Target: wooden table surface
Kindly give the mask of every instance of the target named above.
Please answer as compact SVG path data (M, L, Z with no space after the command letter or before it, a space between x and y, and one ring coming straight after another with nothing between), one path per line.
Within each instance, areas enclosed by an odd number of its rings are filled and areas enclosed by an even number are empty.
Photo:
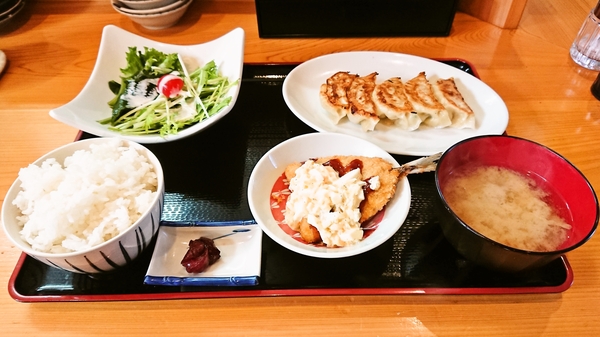
M73 99L86 82L94 65L102 29L106 24L114 24L131 32L160 41L178 44L195 44L211 40L238 26L246 30L245 62L300 62L328 53L353 50L375 50L399 52L434 58L461 58L472 62L482 79L504 98L510 113L507 133L540 142L561 153L584 173L596 189L600 188L600 102L591 95L590 86L598 73L584 69L571 62L568 49L587 13L595 4L596 0L529 0L518 29L504 30L462 13L457 14L449 37L419 38L259 39L253 1L240 2L196 0L181 21L174 27L157 31L146 30L113 10L108 0L27 0L26 8L11 24L0 29L0 49L6 53L9 64L0 78L0 199L4 196L19 170L43 154L74 139L78 131L49 118L48 111ZM596 236L580 248L567 255L574 271L574 282L568 290L559 294L482 295L316 296L140 301L51 303L18 303L5 291L20 253L2 233L0 239L0 335L7 336L86 336L111 334L145 336L151 335L270 336L298 335L371 336L595 336L600 333L600 237Z

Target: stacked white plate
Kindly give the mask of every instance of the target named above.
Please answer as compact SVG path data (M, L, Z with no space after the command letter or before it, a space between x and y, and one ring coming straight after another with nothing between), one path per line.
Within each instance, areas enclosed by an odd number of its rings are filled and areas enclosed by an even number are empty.
M0 0L0 27L6 23L11 19L25 7L25 1L21 0Z
M170 27L179 21L193 0L111 0L111 4L116 11L130 18L130 19L148 29L161 29Z

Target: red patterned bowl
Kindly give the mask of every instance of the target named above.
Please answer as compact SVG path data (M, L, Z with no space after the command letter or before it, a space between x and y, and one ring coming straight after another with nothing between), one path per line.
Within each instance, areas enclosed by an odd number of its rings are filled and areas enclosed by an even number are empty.
M594 233L598 225L599 215L598 201L593 188L581 172L563 157L545 146L520 138L508 136L480 136L461 141L447 150L438 162L435 179L439 196L438 214L442 230L448 241L467 259L491 269L509 272L516 272L536 268L546 264L566 253L583 245ZM492 166L509 169L530 178L547 193L544 199L571 227L564 242L554 250L550 251L527 250L506 245L493 240L474 229L472 225L463 220L448 204L447 184L464 168ZM489 197L485 202L498 203L501 201Z

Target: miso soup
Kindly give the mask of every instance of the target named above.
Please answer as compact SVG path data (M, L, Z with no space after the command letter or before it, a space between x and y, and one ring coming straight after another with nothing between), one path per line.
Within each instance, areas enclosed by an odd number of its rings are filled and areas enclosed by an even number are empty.
M449 206L466 224L479 233L495 241L511 247L529 251L553 251L558 249L568 237L571 227L552 202L548 191L540 187L532 178L509 169L493 166L481 166L473 168L466 168L452 174L442 188L442 192Z

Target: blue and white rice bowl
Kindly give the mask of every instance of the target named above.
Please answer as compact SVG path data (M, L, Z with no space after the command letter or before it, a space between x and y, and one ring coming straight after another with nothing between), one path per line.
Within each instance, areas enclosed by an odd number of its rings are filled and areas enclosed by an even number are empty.
M122 145L136 149L138 153L146 157L156 173L156 191L148 202L149 206L135 222L115 236L97 245L79 251L60 253L50 253L33 249L31 245L21 237L20 232L23 227L16 218L22 215L21 211L13 202L22 189L22 182L18 177L8 191L2 206L2 222L4 230L9 239L20 249L28 255L50 266L76 273L89 274L95 274L106 273L122 267L133 261L147 249L158 231L164 200L164 176L161 164L155 155L145 147L132 141L120 139ZM64 160L78 150L88 150L92 144L101 144L111 142L115 142L115 138L94 138L70 143L54 150L41 157L32 164L40 166L47 158L55 158L57 162L62 164Z

